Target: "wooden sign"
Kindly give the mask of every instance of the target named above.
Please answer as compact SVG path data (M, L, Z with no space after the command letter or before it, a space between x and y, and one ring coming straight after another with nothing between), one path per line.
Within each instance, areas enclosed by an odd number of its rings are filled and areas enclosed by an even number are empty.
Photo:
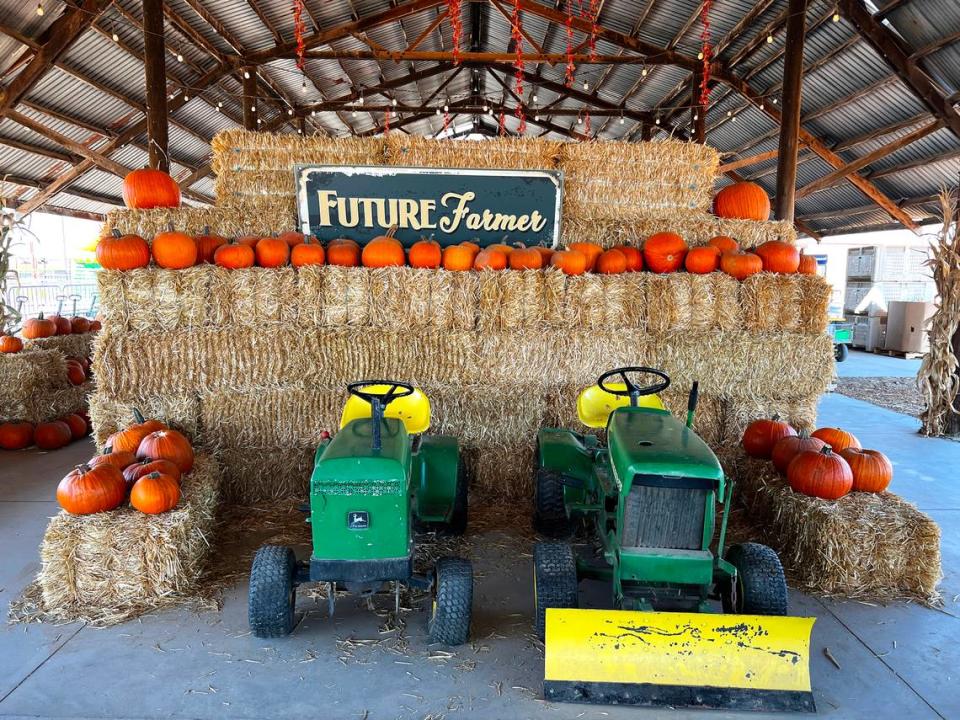
M397 226L395 237L408 246L424 237L431 237L444 246L468 240L484 245L506 241L554 247L559 239L562 181L562 173L557 171L425 168L370 166L299 165L295 169L298 197L298 213L301 230L325 241L340 237L349 237L361 243L385 232L393 225Z

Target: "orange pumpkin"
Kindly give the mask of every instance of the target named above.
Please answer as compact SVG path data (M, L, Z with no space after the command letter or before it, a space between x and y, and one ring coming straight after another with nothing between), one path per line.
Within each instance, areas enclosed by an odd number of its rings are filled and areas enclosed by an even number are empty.
M54 323L56 329L55 336L72 334L72 328L70 319L60 315L52 315L47 318Z
M77 515L84 515L113 510L123 502L126 492L126 487L120 472L115 466L103 464L99 466L79 465L62 479L58 485L56 493L57 500L61 507L69 513Z
M685 267L688 272L698 274L706 274L716 271L719 267L721 251L715 247L709 245L692 248L687 254L685 260Z
M763 270L770 272L791 274L797 272L800 261L800 254L796 247L788 243L776 240L772 240L764 243L755 248L753 252L761 257Z
M790 462L799 452L808 450L819 451L826 445L821 439L811 437L808 431L803 430L797 435L789 435L777 440L772 449L771 460L778 471L785 475Z
M194 266L197 262L198 250L197 245L193 238L184 233L173 230L172 224L169 230L155 235L152 242L152 252L154 261L159 267L169 269L181 269Z
M86 374L81 364L75 360L68 360L66 363L67 376L68 380L72 385L77 386L81 385L86 379Z
M274 268L284 266L288 264L290 255L290 247L285 240L283 240L278 237L264 237L255 245L255 253L257 265L266 268Z
M496 243L488 246L483 249L494 250L500 252L507 256L508 256L516 249L512 246L504 243Z
M23 343L21 339L12 335L0 334L0 353L4 353L11 354L20 352L23 348Z
M34 431L33 425L28 422L8 422L4 423L0 423L0 449L9 450L17 450L27 448L33 443Z
M237 238L236 241L238 244L247 246L253 249L261 239L261 236L253 235L245 235Z
M146 420L137 408L132 409L136 422L125 429L115 432L107 438L106 445L111 447L116 451L126 451L135 453L144 437L153 432L166 429L164 424L154 419Z
M644 267L643 262L643 256L640 249L629 245L620 245L613 248L619 251L625 256L627 263L627 272L633 272L642 271Z
M595 264L595 272L602 274L619 274L627 271L627 258L620 250L614 249L610 249L601 253L598 257Z
M60 419L70 427L71 435L73 440L81 439L87 435L89 431L89 426L86 420L78 414L74 413L66 416Z
M798 453L789 464L787 471L787 480L794 491L828 500L834 500L844 496L852 489L853 477L850 466L844 458L833 452L828 445L818 451L809 450Z
M171 461L166 459L158 459L156 460L147 458L127 466L123 471L123 477L128 486L131 486L142 477L152 472L159 472L172 477L179 483L182 477L182 473L177 465Z
M553 253L551 257L551 266L557 268L567 275L579 275L584 274L587 270L588 262L586 256L582 253L575 250L562 250Z
M740 250L739 244L732 238L728 236L715 236L708 241L708 245L717 248L721 253L726 252L736 252Z
M24 338L29 339L37 339L55 336L57 328L54 322L44 317L42 311L38 317L29 319L24 322L21 332Z
M301 232L293 230L294 231L285 231L279 234L278 238L286 242L291 249L292 250L296 246L306 241L306 236Z
M189 441L180 433L174 430L166 429L153 432L147 435L141 442L136 453L137 458L167 459L175 463L184 474L189 473L194 463L194 451Z
M665 273L674 272L683 266L686 253L688 249L686 243L680 235L670 232L665 232L652 235L645 242L643 248L644 265L651 271L657 273Z
M600 245L589 242L575 242L568 245L566 249L581 253L586 259L588 271L594 271L597 260L604 250Z
M129 173L125 176L122 186L122 196L127 209L176 208L180 206L181 200L180 188L170 175L162 171L149 168L143 168Z
M836 452L840 452L845 449L851 447L858 449L862 447L861 443L853 434L838 428L827 427L816 429L811 436L822 440Z
M531 249L537 252L541 255L541 267L545 268L550 266L550 262L554 251L552 248L541 246L533 246Z
M752 253L736 251L738 252L725 252L720 255L720 269L725 273L741 281L752 275L762 271L762 261L760 257Z
M352 240L344 239L339 239L329 242L327 249L327 262L329 265L349 267L355 267L360 264L361 256L361 252L358 244Z
M172 476L157 472L151 472L137 480L130 491L130 504L136 509L146 514L157 514L166 512L176 507L180 497L180 485Z
M891 462L882 452L852 447L848 447L838 452L850 466L853 478L852 490L857 491L878 493L886 490L893 478L893 467Z
M106 446L101 454L93 457L87 464L93 467L103 464L109 464L113 465L122 471L126 467L136 462L136 457L132 452L126 451L117 451L110 446Z
M195 238L198 250L198 261L202 264L210 264L214 263L214 254L219 247L227 243L227 239L219 235L211 234L209 226L205 226L203 233Z
M797 272L800 274L812 275L817 274L817 261L815 257L810 255L807 255L801 252Z
M413 244L410 248L408 254L410 266L416 268L424 268L435 269L441 266L443 253L439 244L435 241L431 239L421 239Z
M752 457L763 458L770 458L775 444L782 438L797 435L796 430L787 423L780 420L778 415L774 415L771 419L761 419L751 422L746 428L742 437L742 445L746 453Z
M442 255L442 266L445 270L454 271L466 271L472 269L475 254L471 248L463 245L454 245L443 248Z
M290 252L290 261L292 266L297 267L301 267L309 265L323 265L325 261L325 252L323 247L315 238L309 237L305 237L303 241L293 246Z
M90 332L96 333L102 329L102 325L100 320L95 319L90 322Z
M510 269L517 270L537 270L543 268L543 257L540 252L533 248L519 248L512 251L508 257L508 262Z
M251 246L239 243L235 238L228 243L217 248L214 253L214 263L219 266L230 269L239 269L252 267L255 262L255 251Z
M39 424L34 428L34 441L37 447L43 450L51 450L58 449L65 446L71 442L72 436L69 425L61 421L53 421Z
M124 235L114 228L112 235L101 237L97 243L95 251L97 262L105 269L125 271L148 266L151 258L150 247L145 239L137 235L132 234Z
M507 267L508 259L508 255L492 246L480 251L476 256L474 260L474 269L479 270L502 270Z
M724 188L715 196L713 204L713 211L716 216L722 218L761 221L767 221L770 213L770 201L765 190L757 184L752 182L738 182Z
M364 267L388 267L405 265L406 259L402 244L393 237L397 227L391 225L386 234L374 238L364 246L361 256L361 261Z
M82 334L88 332L90 328L90 320L81 316L74 316L69 319L72 334Z
M463 241L459 244L462 246L470 249L475 256L482 248L476 243L469 241Z

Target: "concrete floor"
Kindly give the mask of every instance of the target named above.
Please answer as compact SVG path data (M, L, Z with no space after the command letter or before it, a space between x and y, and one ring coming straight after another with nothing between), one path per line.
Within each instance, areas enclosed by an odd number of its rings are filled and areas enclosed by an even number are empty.
M908 359L866 352L858 350L850 350L850 354L847 360L841 363L836 363L837 375L841 377L912 377L916 375L920 367L921 359Z
M382 620L350 599L340 603L334 621L325 618L325 607L301 595L298 606L306 614L290 638L259 641L248 634L244 585L228 591L222 612L168 611L107 629L70 625L8 625L0 628L0 716L75 718L442 718L556 718L735 717L727 713L679 713L667 710L548 704L539 700L542 658L530 635L531 570L529 554L497 532L477 537L474 642L447 658L426 644L423 611L406 613L409 649L404 653L342 642L393 638L378 631ZM812 645L812 677L820 715L838 718L960 718L960 539L960 487L955 483L960 444L917 436L917 420L842 396L827 395L820 404L821 424L840 424L890 455L897 468L893 488L932 515L943 528L944 607L937 611L902 602L884 607L858 602L826 601L795 593L791 596L791 614L817 616ZM54 453L0 453L0 602L14 599L38 569L37 548L48 516L56 512L53 494L57 480L90 450L82 443ZM838 660L839 669L826 659L825 648ZM377 600L383 610L393 603Z

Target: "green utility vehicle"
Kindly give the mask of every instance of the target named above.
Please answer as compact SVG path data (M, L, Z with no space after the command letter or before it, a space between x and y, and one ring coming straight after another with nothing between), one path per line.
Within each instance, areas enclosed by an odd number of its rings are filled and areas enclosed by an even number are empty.
M467 525L467 480L455 437L423 434L430 426L430 404L425 394L405 382L373 380L348 384L349 397L344 408L338 434L323 440L317 450L310 485L309 518L313 544L310 560L298 561L291 547L261 546L253 560L249 592L249 625L257 637L287 636L294 629L296 587L307 582L326 582L329 614L333 615L337 587L361 594L376 593L392 582L398 610L402 584L429 590L433 599L427 625L431 641L455 646L468 640L473 596L473 570L468 559L441 557L429 577L414 573L414 530L425 527L462 535Z

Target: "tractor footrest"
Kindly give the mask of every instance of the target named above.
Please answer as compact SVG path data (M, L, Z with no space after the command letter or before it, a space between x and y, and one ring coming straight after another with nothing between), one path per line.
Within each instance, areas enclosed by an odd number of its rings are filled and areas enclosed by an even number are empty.
M413 574L412 556L405 557L362 560L349 560L310 558L310 581L357 583L400 580L408 580Z

